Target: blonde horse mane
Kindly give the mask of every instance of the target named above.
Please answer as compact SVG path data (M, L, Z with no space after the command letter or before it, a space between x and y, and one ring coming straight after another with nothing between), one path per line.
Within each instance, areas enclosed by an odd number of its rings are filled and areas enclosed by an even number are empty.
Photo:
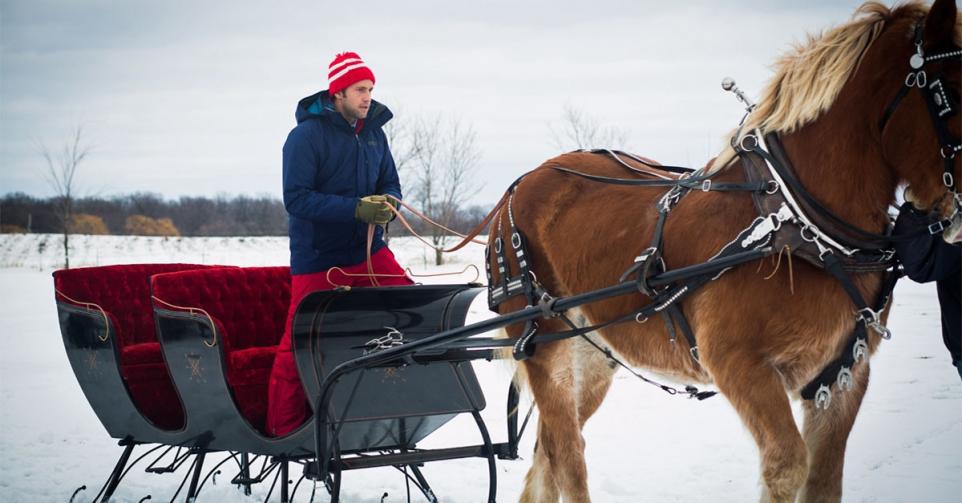
M850 22L819 35L808 35L807 39L777 60L774 65L775 74L760 98L758 106L748 119L742 129L742 136L758 128L766 132L790 133L815 120L832 106L843 86L857 69L865 51L879 35L896 10L921 18L928 12L928 6L916 0L892 9L876 1L869 1L858 8ZM726 146L712 165L711 171L720 170L734 160L735 152L729 145L736 132L732 131L726 139ZM956 29L957 39L960 30Z

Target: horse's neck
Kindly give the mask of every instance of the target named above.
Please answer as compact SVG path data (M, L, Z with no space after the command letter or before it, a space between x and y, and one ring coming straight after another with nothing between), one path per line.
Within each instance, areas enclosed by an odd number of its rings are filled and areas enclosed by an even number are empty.
M865 134L863 126L856 121L831 120L831 113L826 117L781 138L787 155L800 182L819 202L850 223L868 231L882 232L887 222L886 210L894 194L896 179L886 165L876 140Z

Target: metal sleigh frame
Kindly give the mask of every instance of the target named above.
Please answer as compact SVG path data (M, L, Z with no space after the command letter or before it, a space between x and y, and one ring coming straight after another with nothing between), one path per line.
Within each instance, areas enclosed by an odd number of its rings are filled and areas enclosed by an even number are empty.
M470 399L474 376L463 364L477 359L492 360L498 349L513 346L514 340L474 336L513 324L558 315L569 309L600 300L639 292L638 281L628 280L609 287L563 298L544 299L537 305L468 325L463 325L471 299L486 289L473 285L420 286L315 292L303 300L294 319L293 343L298 370L314 411L315 460L305 464L305 476L312 480L333 482L332 502L338 501L339 479L342 471L373 466L416 465L426 462L466 457L486 457L489 468L489 503L496 500L495 459L517 459L519 441L529 417L518 427L518 392L513 383L508 397L508 442L493 444L479 413L484 403L473 403L459 412L470 412L474 417L484 442L480 445L438 450L422 450L398 444L390 454L370 457L355 456L356 452L341 448L346 431L357 418L351 416L350 408L359 406L356 400L366 375L379 370L416 368L445 361L458 371L453 372L463 393ZM762 249L736 253L707 262L666 272L647 278L647 286L663 286L682 279L709 274L763 257L770 250ZM340 334L329 326L365 322L367 327L354 328L364 335L354 334L354 357L324 359L326 347L348 346L337 342ZM434 324L434 331L424 327L412 337L404 327L417 325L410 320L432 310L424 308L432 297L444 297L447 307L433 311L443 313L443 322ZM539 334L535 340L544 342L577 336L593 329L589 328L553 334ZM360 301L358 305L377 306L378 311L361 313L342 306L352 296ZM414 388L405 393L408 398L426 394L429 388ZM393 332L402 334L386 345L377 344ZM430 501L437 501L428 488L424 493ZM357 315L375 315L372 320Z
M494 348L451 349L415 352L405 351L402 359L370 357L406 350L408 346L462 326L472 300L485 289L472 285L436 285L314 292L302 301L295 314L293 337L295 360L314 412L315 458L304 466L307 479L326 482L333 502L339 501L341 473L349 470L389 466L409 468L413 475L406 475L430 502L438 500L419 467L427 462L477 457L487 460L489 480L488 501L495 501L497 486L496 459L516 459L520 434L518 420L519 391L513 382L509 389L507 404L507 442L493 443L480 411L487 405L469 361L477 359L493 360ZM476 445L421 450L416 444L456 415L464 413L472 415L482 441ZM379 351L376 339L396 345L394 350ZM353 370L339 373L345 365Z

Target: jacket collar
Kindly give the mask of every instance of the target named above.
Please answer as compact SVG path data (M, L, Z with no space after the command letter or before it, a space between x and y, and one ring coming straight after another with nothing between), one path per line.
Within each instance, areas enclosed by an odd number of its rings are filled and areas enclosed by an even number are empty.
M334 108L333 103L330 99L328 91L322 91L304 98L299 101L295 111L295 117L298 123L311 119L318 119L327 120L337 127L342 128L353 133L354 129ZM375 100L372 100L370 110L363 124L364 129L381 127L394 117L388 107Z

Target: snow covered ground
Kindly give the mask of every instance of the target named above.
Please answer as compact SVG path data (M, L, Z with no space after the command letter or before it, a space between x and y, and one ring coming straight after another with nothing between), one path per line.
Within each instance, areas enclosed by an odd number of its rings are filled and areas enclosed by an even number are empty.
M67 501L79 485L89 486L78 498L87 501L102 484L121 449L107 435L83 397L66 358L59 333L50 272L58 266L61 240L53 235L0 235L0 501ZM933 286L902 281L897 289L889 326L895 335L872 358L873 378L849 443L845 472L845 500L872 502L962 502L962 385L941 343L937 302ZM698 402L671 397L620 372L604 405L585 427L592 498L600 502L672 501L752 501L759 495L757 455L753 441L723 397ZM142 262L191 262L248 265L284 265L287 260L286 238L170 238L73 236L73 266ZM442 501L465 502L484 501L487 483L484 463L478 459L428 464L423 470ZM344 477L343 502L364 502L398 502L406 500L402 477L391 468L348 472ZM495 441L504 441L504 397L511 370L502 363L474 365L489 399L485 415ZM138 501L149 493L153 500L169 500L177 485L172 476L147 475L138 470L126 479L115 496L118 501ZM529 431L520 448L524 460L498 462L498 501L516 501L531 454L533 438ZM391 245L401 261L419 272L436 272L439 268L427 265L434 255L412 239L394 239ZM450 423L430 438L425 447L479 442L470 418ZM254 502L226 484L227 470L215 486L206 486L200 501ZM466 264L481 264L480 247L469 247L440 269L459 272ZM481 298L473 307L469 322L489 316ZM457 278L427 278L425 282L470 281L473 273ZM307 501L308 492L300 488L297 500ZM255 488L262 501L268 487Z

